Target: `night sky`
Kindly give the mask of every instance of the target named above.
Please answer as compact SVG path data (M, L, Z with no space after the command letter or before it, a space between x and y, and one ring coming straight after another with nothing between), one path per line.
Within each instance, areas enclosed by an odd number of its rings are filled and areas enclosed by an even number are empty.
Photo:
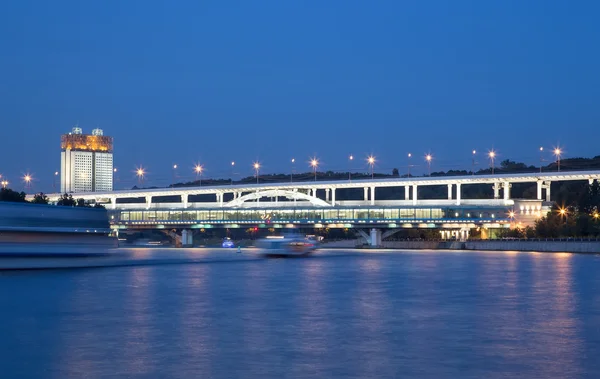
M115 138L115 166L119 168L120 187L133 185L134 167L142 165L147 171L147 184L166 184L173 176L172 164L178 164L179 180L192 179L194 163L204 164L206 177L230 177L233 159L238 177L252 175L252 161L261 161L263 172L290 172L292 158L296 158L296 171L309 171L308 158L317 156L323 170L349 170L348 155L354 154L353 171L367 171L366 157L372 153L377 159L376 171L406 167L407 153L412 152L416 173L425 171L424 155L430 151L434 157L432 170L470 169L472 149L482 153L494 148L500 157L539 165L539 147L563 146L567 157L599 155L600 85L599 1L505 0L326 1L322 0L186 1L37 1L19 0L0 3L0 173L21 190L20 176L28 172L36 178L33 190L51 191L54 173L60 166L60 136L78 123L88 133L97 126ZM481 166L488 164L482 155Z

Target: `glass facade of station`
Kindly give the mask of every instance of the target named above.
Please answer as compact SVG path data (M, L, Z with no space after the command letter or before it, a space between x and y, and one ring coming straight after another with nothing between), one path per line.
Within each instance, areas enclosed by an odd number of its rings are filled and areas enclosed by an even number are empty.
M442 222L446 221L489 222L508 220L511 209L504 207L478 207L466 208L462 207L450 208L425 208L419 207L411 208L397 207L393 208L362 207L358 208L329 208L295 209L231 209L223 208L219 209L173 210L123 210L111 211L113 223L175 223L179 222L186 223L192 222L203 223L249 223L253 222L260 223L267 221L281 223L318 223L323 222L356 223L376 221L395 222Z

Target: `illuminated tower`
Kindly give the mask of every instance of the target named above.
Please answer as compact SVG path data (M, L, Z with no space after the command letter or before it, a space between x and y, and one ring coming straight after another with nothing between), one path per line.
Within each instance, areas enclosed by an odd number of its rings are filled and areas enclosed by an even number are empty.
M61 193L107 191L112 191L113 187L113 138L103 135L102 129L94 129L91 135L82 134L82 129L78 127L74 127L71 133L67 134L61 136Z

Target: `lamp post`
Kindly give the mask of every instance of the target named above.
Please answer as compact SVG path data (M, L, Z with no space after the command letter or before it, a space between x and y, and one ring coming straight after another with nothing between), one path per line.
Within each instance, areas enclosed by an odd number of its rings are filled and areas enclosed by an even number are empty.
M3 189L6 189L9 183L7 180L2 180L0 183L1 184Z
M375 161L376 161L374 156L369 156L367 159L368 164L370 165L371 175L371 179L375 178L374 177L374 167Z
M292 158L291 161L291 167L290 178L290 182L293 182L293 175L295 167L295 158Z
M476 150L472 150L472 173L473 177L475 173L476 157Z
M136 169L136 175L138 179L138 184L142 185L145 175L145 170L141 167L140 167Z
M542 147L539 148L540 154L540 173L542 173L543 163L543 154L544 148Z
M562 208L558 210L559 213L563 219L566 225L566 221L567 217L566 217L568 212L567 211L565 208Z
M560 148L559 149L558 147L554 149L554 155L556 156L557 160L557 171L560 171L560 164L561 156L562 152Z
M431 166L432 156L431 154L427 154L425 157L426 161L427 161L428 169L428 176L431 176Z
M260 166L259 162L255 162L253 165L255 171L256 181L258 185L259 183L259 172Z
M32 176L30 174L26 174L23 178L23 179L25 183L27 191L28 190L30 190L31 186Z
M318 160L315 158L313 158L310 163L311 167L312 166L314 174L314 181L317 181L317 176Z
M59 174L59 173L57 170L54 174L53 188L55 189L56 187L57 178Z
M408 153L408 177L409 179L411 175L410 174L410 170L411 166L410 162L412 155L411 153Z
M232 172L231 181L231 185L233 185L235 172L234 171L235 165L235 161L232 161L231 164Z
M492 175L494 175L495 163L494 165L496 154L493 150L491 151L490 151L488 155L489 155L490 160L491 170Z
M354 158L352 154L349 157L349 181L351 181L351 177L352 163Z
M203 166L199 164L195 164L197 165L194 167L195 174L196 172L196 177L199 182L199 186L201 186L201 178L203 171Z

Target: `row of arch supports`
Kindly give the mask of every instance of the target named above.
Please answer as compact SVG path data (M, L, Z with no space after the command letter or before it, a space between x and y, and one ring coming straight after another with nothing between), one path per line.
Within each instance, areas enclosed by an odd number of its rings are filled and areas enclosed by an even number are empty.
M266 196L272 196L275 192L275 202L278 202L278 197L281 196L292 198L295 203L297 199L304 200L308 200L312 203L322 206L327 205L332 206L336 206L337 202L336 197L336 188L325 188L325 201L317 197L317 188L311 188L304 190L300 190L296 188L289 190L274 190L264 191ZM229 206L232 202L238 203L243 202L251 198L258 203L261 192L249 193L244 194L240 191L230 191L233 195L233 200L226 204L224 201L224 196L227 191L224 191L215 193L217 203L219 207ZM508 202L511 198L511 190L512 184L507 181L505 182L494 182L492 187L494 195L494 199L500 199L500 190L502 190L503 199ZM537 200L551 201L551 180L537 180ZM461 193L462 183L452 183L447 185L448 190L447 195L448 200L455 200L455 205L461 205L462 198ZM417 205L418 201L418 184L404 185L404 200L408 201L412 200L412 205ZM376 199L374 186L363 187L364 193L364 202L374 206ZM182 194L181 199L182 206L184 209L189 207L189 194ZM117 208L116 202L117 196L109 196L110 206L113 210ZM145 205L148 210L152 205L152 196L145 196ZM588 179L590 185L593 185L596 179Z

